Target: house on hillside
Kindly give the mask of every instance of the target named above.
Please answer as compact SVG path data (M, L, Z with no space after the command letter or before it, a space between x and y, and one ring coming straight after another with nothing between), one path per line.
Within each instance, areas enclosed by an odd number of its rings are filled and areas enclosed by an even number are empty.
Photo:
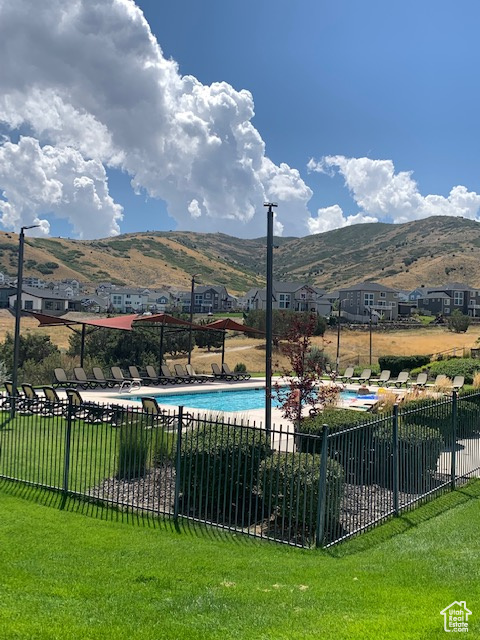
M474 289L468 285L463 283L454 282L434 287L429 287L423 297L419 298L417 303L420 310L432 315L443 315L447 316L452 314L454 310L459 310L462 314L476 317L480 317L480 290Z
M170 292L166 290L150 290L148 298L147 306L147 310L153 313L164 313L168 311L174 302L174 300Z
M326 292L311 285L306 283L290 281L286 282L274 281L272 285L273 300L272 305L273 309L298 311L302 312L307 311L317 313L324 316L330 315L332 306L330 302L325 296ZM266 309L266 289L254 288L246 293L245 297L247 310Z
M65 297L45 289L40 289L33 287L28 287L24 286L22 289L22 310L29 311L34 311L50 315L61 316L69 310L69 300ZM13 294L9 295L9 307L15 310L17 298L17 292L15 289Z
M109 308L111 308L115 311L121 313L141 313L147 310L149 296L150 292L149 289L143 288L121 288L119 287L99 295L108 295L109 303Z
M339 307L342 316L353 322L365 322L366 317L372 312L372 318L378 319L382 317L387 320L397 320L399 315L398 309L399 295L397 290L375 282L362 282L339 290Z
M194 288L194 304L193 313L216 313L229 310L233 307L234 297L229 295L226 288L221 285L196 285ZM189 313L191 304L191 291L179 291L177 294L178 302L183 313Z

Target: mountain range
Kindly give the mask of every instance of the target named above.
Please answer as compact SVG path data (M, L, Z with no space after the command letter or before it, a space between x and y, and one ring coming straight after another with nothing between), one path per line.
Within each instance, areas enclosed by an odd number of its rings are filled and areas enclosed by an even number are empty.
M376 223L356 225L300 238L274 237L274 279L306 281L318 287L331 290L365 280L373 280L389 286L406 289L458 281L480 288L480 223L457 217L437 216L403 224ZM131 286L189 288L192 274L197 274L197 280L207 284L225 285L229 292L238 294L265 284L266 238L242 239L219 233L201 233L182 231L159 232L148 231L89 241L58 238L25 238L24 274L52 279L74 278L84 282L110 281L118 285ZM18 234L0 231L0 271L16 276L18 255Z

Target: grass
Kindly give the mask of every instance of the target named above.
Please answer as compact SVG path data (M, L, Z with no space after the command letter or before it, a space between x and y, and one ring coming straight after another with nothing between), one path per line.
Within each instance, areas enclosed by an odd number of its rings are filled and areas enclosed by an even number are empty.
M477 570L480 559L479 525L480 481L476 481L330 551L303 551L219 533L202 527L175 529L168 524L143 521L133 527L117 521L89 518L69 510L79 507L73 503L62 511L41 504L45 494L31 491L27 502L22 490L3 482L0 492L0 568L2 576L2 596L0 600L0 636L9 640L104 640L126 638L130 640L221 639L288 640L317 638L400 638L419 639L443 637L441 610L455 600L465 600L473 614L470 618L470 632L480 631L477 607L480 591Z

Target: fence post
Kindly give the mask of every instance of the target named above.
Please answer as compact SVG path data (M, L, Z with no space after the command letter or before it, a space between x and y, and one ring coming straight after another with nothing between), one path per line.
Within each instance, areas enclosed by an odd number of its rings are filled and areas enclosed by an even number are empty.
M320 468L318 487L317 518L316 527L316 539L315 541L316 547L320 547L323 543L325 531L326 490L327 468L328 437L329 433L329 427L325 423L322 430L322 440Z
M177 437L176 440L176 454L175 477L174 511L174 520L176 523L178 519L179 509L179 499L181 482L180 473L181 449L182 428L183 424L183 406L179 406L178 409Z
M399 516L399 457L398 434L398 423L399 419L398 414L399 409L397 404L393 406L393 412L392 446L393 454L393 506L395 515ZM404 469L404 473L409 470Z
M454 490L456 485L456 446L457 432L458 410L458 400L457 393L454 389L452 396L452 432L451 455L451 489Z
M71 439L73 412L73 401L71 396L68 396L67 418L67 422L65 436L64 459L63 484L63 496L61 504L61 508L64 508L69 490L69 477L70 461Z

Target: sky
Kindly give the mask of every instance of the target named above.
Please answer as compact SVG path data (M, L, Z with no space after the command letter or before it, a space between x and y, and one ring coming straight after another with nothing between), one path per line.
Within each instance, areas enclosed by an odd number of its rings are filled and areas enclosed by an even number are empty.
M248 238L266 235L265 202L276 202L274 233L285 236L304 236L363 222L406 222L434 215L451 215L480 220L479 51L476 43L480 12L479 0L364 0L309 0L177 1L139 0L0 0L0 229L18 231L21 226L37 224L28 234L89 239L147 230L182 230L223 233Z

